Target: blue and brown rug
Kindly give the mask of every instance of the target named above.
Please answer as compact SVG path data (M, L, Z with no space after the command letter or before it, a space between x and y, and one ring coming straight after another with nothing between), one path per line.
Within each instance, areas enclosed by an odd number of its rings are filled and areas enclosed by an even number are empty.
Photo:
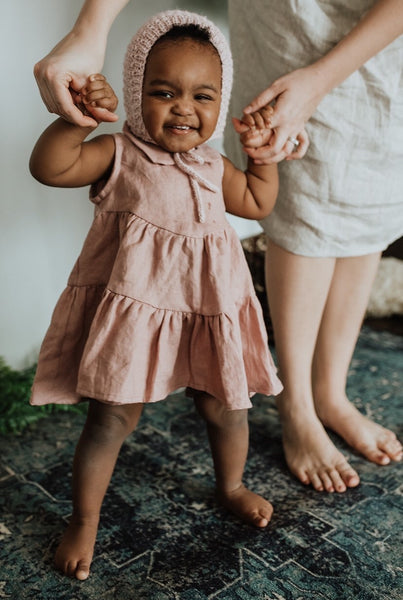
M52 568L53 553L70 514L70 480L73 451L83 424L83 414L59 413L42 419L17 435L4 436L0 443L1 470L0 477L0 598L43 600L401 600L403 596L402 567L402 464L378 467L353 454L337 436L332 437L361 475L362 485L344 494L319 494L297 482L287 471L282 453L279 422L273 400L256 396L250 413L251 433L250 456L246 473L246 484L272 501L276 512L267 530L257 530L242 523L215 504L213 492L213 469L204 429L190 402L179 392L164 402L147 406L137 431L125 442L105 502L91 575L87 581L80 582L64 577ZM349 374L349 395L360 410L380 423L402 433L403 379L403 337L363 328Z

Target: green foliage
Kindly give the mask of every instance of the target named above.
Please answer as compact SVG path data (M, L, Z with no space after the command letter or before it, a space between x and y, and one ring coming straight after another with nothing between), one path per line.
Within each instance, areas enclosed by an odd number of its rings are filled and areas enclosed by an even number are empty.
M69 411L82 412L86 410L86 405L58 405L30 406L29 401L32 384L36 369L36 365L23 370L13 370L5 363L4 359L0 357L0 433L19 433L27 426L45 416L57 411Z

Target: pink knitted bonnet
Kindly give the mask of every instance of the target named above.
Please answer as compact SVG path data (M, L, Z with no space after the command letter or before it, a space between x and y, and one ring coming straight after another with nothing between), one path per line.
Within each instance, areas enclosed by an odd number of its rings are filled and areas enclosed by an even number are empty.
M179 10L169 10L158 14L149 19L136 33L129 44L125 55L123 79L124 79L123 92L127 123L133 134L148 142L153 142L144 125L142 115L142 91L144 75L147 58L152 47L157 40L175 26L198 25L209 33L210 42L218 52L222 67L222 96L219 117L212 138L222 137L226 120L232 84L232 58L229 46L223 33L206 17L191 12Z

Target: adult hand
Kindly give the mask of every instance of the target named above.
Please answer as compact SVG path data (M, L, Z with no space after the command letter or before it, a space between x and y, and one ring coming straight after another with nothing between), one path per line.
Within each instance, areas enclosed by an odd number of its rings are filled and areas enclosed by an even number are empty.
M90 40L80 38L70 32L52 51L35 65L34 73L43 101L50 112L55 113L67 120L80 126L97 126L97 121L87 114L83 113L75 103L79 91L85 83L89 74L98 72L102 67L104 56L102 51L97 52ZM103 121L116 121L116 115L104 110L102 118Z
M305 154L309 145L308 136L304 128L305 124L311 116L325 93L322 89L320 73L312 64L311 66L296 70L277 79L265 90L254 99L244 110L246 122L249 115L266 105L274 102L274 112L269 123L275 132L269 144L258 149L251 149L246 152L258 164L269 164L279 162L284 159L301 159ZM299 140L298 147L293 143L293 139Z

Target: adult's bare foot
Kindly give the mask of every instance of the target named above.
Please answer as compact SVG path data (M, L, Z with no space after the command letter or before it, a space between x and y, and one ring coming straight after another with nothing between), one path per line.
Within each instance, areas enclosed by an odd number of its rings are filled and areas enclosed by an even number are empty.
M295 408L293 411L285 410L284 398L281 402L280 415L282 423L283 445L286 461L292 473L303 483L307 485L311 484L316 491L345 492L348 488L357 486L359 482L359 477L357 473L351 466L343 455L335 446L327 434L322 424L313 410Z
M78 519L73 516L68 526L56 551L55 558L55 567L65 574L83 581L88 578L90 571L90 567L93 555L98 526L98 519Z
M359 452L369 460L380 465L386 465L393 461L400 461L402 458L402 445L391 430L385 428L369 419L365 416L344 396L341 401L330 403L317 403L317 410L319 418L325 426L334 431L339 435L354 449Z
M222 505L245 522L261 528L267 527L273 512L273 506L261 496L249 490L243 484L240 487L230 492L225 492L221 491L217 492L217 497Z

